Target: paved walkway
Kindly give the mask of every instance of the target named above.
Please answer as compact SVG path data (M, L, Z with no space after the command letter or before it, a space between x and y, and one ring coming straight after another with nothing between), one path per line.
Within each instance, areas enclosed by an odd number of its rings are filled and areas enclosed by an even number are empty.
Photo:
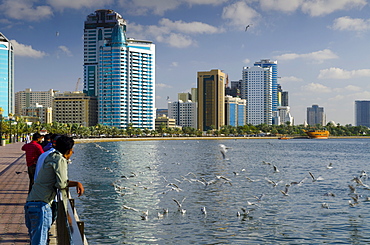
M24 222L24 211L23 207L28 194L28 185L29 181L28 177L25 156L24 152L21 149L23 142L19 142L17 143L9 144L5 146L0 146L0 244L18 244L16 245L25 244L29 244L28 232Z

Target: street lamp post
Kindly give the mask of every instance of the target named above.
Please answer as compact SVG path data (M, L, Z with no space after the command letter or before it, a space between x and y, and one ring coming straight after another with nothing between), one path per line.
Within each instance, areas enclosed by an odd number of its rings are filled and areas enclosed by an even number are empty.
M0 141L2 144L2 128L3 118L2 113L0 113ZM2 112L1 109L0 112Z

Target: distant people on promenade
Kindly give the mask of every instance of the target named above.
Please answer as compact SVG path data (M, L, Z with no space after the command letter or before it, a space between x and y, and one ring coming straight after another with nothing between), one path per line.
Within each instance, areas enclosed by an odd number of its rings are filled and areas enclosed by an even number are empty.
M25 142L26 144L31 142L30 134L27 134L25 140Z
M52 214L51 205L55 197L58 189L60 190L63 196L63 203L68 201L66 187L75 187L79 197L84 193L84 186L79 182L68 180L68 161L73 153L74 140L70 137L62 135L56 140L55 151L47 155L41 167L32 189L27 198L27 201L25 205L25 222L30 236L31 244L47 244L48 236L48 232L52 224Z
M34 182L34 176L36 168L37 161L40 155L44 152L40 143L42 142L43 138L43 136L39 133L34 133L32 137L32 141L29 143L24 144L21 149L25 151L26 157L27 169L29 177L30 182L29 183L29 194L30 192Z
M42 149L43 147L44 152L50 149L51 147L52 142L51 141L51 135L53 134L46 134L45 136L44 134L44 139L42 143L41 142ZM48 146L48 149L45 149L46 146Z

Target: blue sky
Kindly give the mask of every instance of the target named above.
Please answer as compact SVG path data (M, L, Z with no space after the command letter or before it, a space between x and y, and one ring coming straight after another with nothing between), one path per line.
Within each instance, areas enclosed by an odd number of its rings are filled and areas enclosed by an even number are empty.
M83 29L86 16L98 9L112 9L121 14L127 22L127 36L152 41L156 44L156 108L167 108L167 95L172 100L177 100L177 93L190 91L191 87L196 87L197 72L220 69L229 75L229 80L240 80L243 66L252 66L254 62L263 59L278 60L279 81L284 91L288 91L292 115L295 117L295 124L302 124L306 118L306 108L314 104L324 107L328 120L342 125L354 123L354 100L370 100L370 9L368 0L240 0L233 1L217 0L40 0L0 0L0 31L15 45L15 92L30 88L34 91L44 91L50 89L74 92L78 78L83 78ZM252 24L248 31L244 31L247 24Z

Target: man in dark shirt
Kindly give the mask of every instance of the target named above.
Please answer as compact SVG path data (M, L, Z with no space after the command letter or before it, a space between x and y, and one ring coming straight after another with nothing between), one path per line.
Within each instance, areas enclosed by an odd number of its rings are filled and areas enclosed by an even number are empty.
M29 186L29 193L31 190L32 186L34 182L34 176L36 168L36 164L39 156L44 152L41 145L40 144L43 138L43 136L38 133L34 133L32 137L32 141L30 143L23 145L21 149L26 152L26 161L28 169L28 173L30 181Z

